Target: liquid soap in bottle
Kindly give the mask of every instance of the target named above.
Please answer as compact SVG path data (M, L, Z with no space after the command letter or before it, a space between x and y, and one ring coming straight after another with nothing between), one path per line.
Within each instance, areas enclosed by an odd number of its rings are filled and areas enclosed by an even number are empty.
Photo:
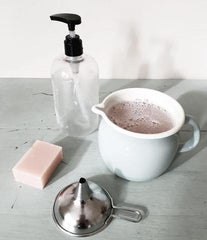
M79 35L75 34L75 25L81 24L81 17L75 14L63 13L65 14L59 14L51 15L49 19L65 23L68 25L69 33L65 38L64 43L65 51L65 55L55 59L52 65L52 72L51 72L54 101L56 116L58 125L70 136L85 136L96 130L98 123L98 116L91 111L91 107L99 102L98 71L98 65L92 57L83 54L82 40L80 39Z

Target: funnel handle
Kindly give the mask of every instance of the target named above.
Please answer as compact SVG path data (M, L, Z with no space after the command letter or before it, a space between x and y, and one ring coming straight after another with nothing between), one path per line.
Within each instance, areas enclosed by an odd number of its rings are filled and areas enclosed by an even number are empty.
M112 216L116 218L122 219L132 222L137 223L142 220L142 215L140 211L140 210L133 208L123 207L113 206L113 208L116 212L117 213L113 213Z

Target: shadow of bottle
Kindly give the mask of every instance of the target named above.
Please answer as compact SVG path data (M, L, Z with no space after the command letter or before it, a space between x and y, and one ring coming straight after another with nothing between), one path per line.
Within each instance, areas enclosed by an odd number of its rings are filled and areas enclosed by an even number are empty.
M88 140L82 138L74 137L70 137L68 136L61 139L52 141L57 145L63 147L63 159L53 173L49 182L49 184L51 184L61 178L66 174L76 168L77 166L80 162L83 156L92 142Z
M142 47L141 35L137 31L137 27L132 24L127 24L131 27L127 29L127 34L123 35L126 47L119 49L115 52L113 56L113 60L111 70L111 77L118 76L122 77L117 79L106 81L103 85L102 83L101 89L103 93L101 96L102 101L107 95L110 92L126 88L149 88L164 92L176 85L183 79L183 75L180 72L176 65L175 58L174 60L175 51L173 43L166 40L153 40L149 41L149 49L146 53L145 57ZM130 75L134 75L132 79L130 79Z

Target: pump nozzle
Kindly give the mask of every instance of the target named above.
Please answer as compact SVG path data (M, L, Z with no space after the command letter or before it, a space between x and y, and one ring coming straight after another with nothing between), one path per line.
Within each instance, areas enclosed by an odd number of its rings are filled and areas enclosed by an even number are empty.
M50 19L53 20L62 22L68 24L68 27L69 31L74 31L75 29L75 25L77 25L81 23L81 17L79 15L67 13L62 13L60 14L55 14L50 16Z
M62 22L68 24L69 34L66 38L64 44L65 42L65 54L68 56L79 56L83 53L82 46L82 42L78 35L75 34L75 25L77 25L81 23L81 18L79 15L68 13L62 13L58 14L55 14L50 16L50 19L56 21Z

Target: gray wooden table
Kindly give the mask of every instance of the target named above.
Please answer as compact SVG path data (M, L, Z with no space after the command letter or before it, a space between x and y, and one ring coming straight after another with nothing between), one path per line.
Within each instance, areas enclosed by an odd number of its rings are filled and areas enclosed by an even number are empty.
M58 230L53 222L51 215L54 198L60 189L77 180L82 176L90 179L104 186L112 195L116 204L130 203L131 206L141 206L146 215L143 221L137 224L116 219L103 231L87 239L141 239L145 240L152 239L166 240L183 239L190 239L203 240L207 239L207 142L207 81L189 80L108 80L101 80L101 99L112 91L122 88L133 87L146 87L160 90L176 98L183 106L186 112L196 117L201 129L201 141L198 147L192 151L178 155L169 170L158 178L148 182L128 182L111 174L106 168L99 154L96 132L84 139L78 139L67 137L60 133L56 124L50 80L46 79L0 79L0 240L27 240L40 240L73 239ZM44 190L40 190L15 182L11 170L14 165L33 143L37 139L63 145L64 161L58 167ZM184 128L181 135L185 139L189 137L190 129Z

